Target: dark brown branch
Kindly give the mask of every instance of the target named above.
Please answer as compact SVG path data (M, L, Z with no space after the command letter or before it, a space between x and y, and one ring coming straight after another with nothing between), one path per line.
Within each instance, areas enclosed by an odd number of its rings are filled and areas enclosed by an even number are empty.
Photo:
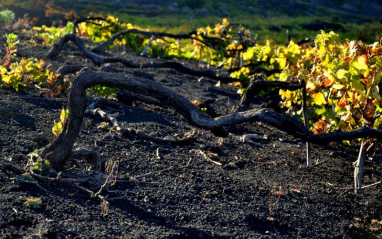
M309 37L311 38L306 38L297 42L296 44L300 46L306 43L314 42L314 41L316 37Z
M218 76L215 71L207 69L208 70L196 70L186 66L178 62L174 61L169 61L157 63L152 63L140 64L129 61L126 59L121 57L111 58L106 58L100 55L90 51L85 47L84 40L72 34L67 34L57 43L55 43L48 53L47 57L51 59L57 56L62 50L64 45L69 41L74 42L78 47L85 55L88 58L96 65L99 66L106 63L121 63L127 67L140 69L143 68L170 68L182 73L195 76L202 77L207 77L214 80L219 81L223 83L228 83L238 81L240 80L226 76ZM279 72L279 69L271 70L266 70L262 69L268 75ZM271 87L277 87L276 85L274 86L268 86Z
M47 55L47 58L52 59L56 57L62 50L64 45L69 41L71 41L75 43L78 47L85 55L87 57L92 60L94 64L98 66L103 64L105 59L101 56L91 52L85 47L84 40L80 38L73 34L68 34L64 36L63 36L58 43L54 43L53 46L49 51Z
M186 74L202 77L203 76L226 83L238 81L238 79L222 76L217 76L215 72L211 70L195 70L184 65L180 63L172 61L168 61L160 63L152 63L140 64L129 61L127 59L119 57L115 58L105 58L102 56L92 52L87 49L84 44L84 40L72 34L67 34L57 43L55 43L48 53L47 57L51 59L57 56L62 50L64 45L69 41L74 42L78 47L85 55L88 58L95 64L99 66L105 63L121 63L127 67L134 68L170 68Z
M246 67L257 67L264 64L267 64L267 61L261 61L253 63L248 63L248 64L241 66L243 67L239 67L233 68L228 70L228 72L232 72L239 71L241 68Z
M162 144L183 145L188 145L192 143L196 134L195 130L185 134L183 138L177 139L164 139L152 136L141 131L128 128L123 128L119 123L116 118L115 118L109 114L108 114L104 111L97 108L97 109L92 110L93 114L97 114L104 120L106 120L112 123L115 131L119 132L123 135L129 137L136 137L146 141L149 141L155 143Z
M186 66L181 63L173 61L169 61L157 63L152 63L140 64L129 61L127 59L121 58L105 58L104 61L106 63L113 63L117 62L121 63L127 67L132 68L170 68L182 73L195 76L202 77L207 77L214 80L220 81L223 83L228 83L238 81L240 80L234 78L223 76L218 76L215 71L209 70L196 70Z
M268 76L278 73L280 73L283 71L279 69L270 69L272 70L264 69L258 69L253 71L252 70L249 74L249 75L253 75L257 74L262 73Z
M151 97L139 95L132 92L130 91L122 90L118 92L117 91L116 97L118 101L126 105L130 105L131 106L133 101L140 101L149 104L158 106L163 107L163 104L159 101Z
M74 74L82 69L85 66L77 65L66 65L58 68L56 72L57 73L57 77L59 84L64 85L64 80L63 80L65 75L70 74Z
M308 142L320 144L327 142L337 141L350 140L354 140L360 138L375 138L381 140L382 138L382 130L370 128L368 127L363 127L356 130L345 132L338 131L336 132L325 134L316 135L312 134L308 136L305 140Z
M304 84L297 82L287 82L271 81L267 81L260 75L255 75L251 80L249 85L246 91L245 91L237 105L236 105L232 108L231 113L239 112L244 111L249 109L250 104L255 96L263 90L271 87L275 87L286 90L285 89L293 91L300 89L304 87Z
M91 23L97 25L101 25L93 21L106 21L108 20L102 17L89 17L87 18L83 18L77 19L73 21L74 27L73 25L73 30L72 34L76 34L76 30L78 29L78 25L83 22Z
M165 105L174 109L186 118L191 125L201 128L211 130L217 130L221 127L240 123L253 120L266 122L278 128L284 129L289 133L303 137L306 137L310 132L306 130L302 124L291 116L279 114L265 109L242 112L227 116L220 117L213 119L200 111L200 109L185 98L177 94L173 91L154 82L132 79L112 74L104 73L99 73L84 70L77 76L72 85L69 97L69 116L67 121L64 126L63 131L50 145L45 148L41 155L44 158L49 160L54 169L60 169L70 155L75 141L80 131L81 126L86 106L87 97L86 96L86 89L95 85L103 85L116 88L128 90L143 95L148 95L160 101Z
M143 140L159 144L167 144L183 146L192 144L194 142L196 133L195 131L191 132L190 132L183 137L178 139L164 139L156 137L154 137L150 135L138 130L128 129L122 128L121 131L124 136L131 137L136 137Z
M56 72L58 72L56 73L62 76L64 76L68 74L74 74L79 71L83 68L85 67L82 65L64 65L66 66L62 66L58 68Z
M7 160L4 160L1 165L1 169L6 170L12 171L12 172L16 174L21 174L25 172L23 171L20 169L19 169L11 164L12 163L5 161Z
M273 126L295 137L300 138L313 143L324 143L332 141L350 140L358 138L366 138L368 137L382 139L382 130L363 128L349 132L338 132L320 135L315 135L308 130L300 121L291 116L277 113L271 110L265 109L259 109L240 112L230 115L219 117L213 119L201 112L199 108L191 103L190 101L171 90L155 82L138 80L107 73L99 73L83 69L74 81L71 90L69 97L69 116L67 121L64 126L63 131L56 139L43 150L41 157L49 160L54 169L61 169L63 165L70 155L75 141L80 131L87 100L86 93L86 89L95 85L103 85L116 88L128 90L144 95L148 95L160 101L165 105L174 109L184 117L192 125L204 129L211 130L218 129L224 126L234 125L250 121L260 121Z
M196 40L208 46L211 45L205 41L199 39L195 37L196 33L195 31L191 32L187 34L174 34L162 32L154 32L144 31L136 29L129 29L120 32L116 34L109 39L105 42L98 46L92 49L91 51L97 53L103 52L107 46L113 43L118 38L127 34L138 34L149 37L153 36L157 38L162 38L166 37L176 39L189 39Z

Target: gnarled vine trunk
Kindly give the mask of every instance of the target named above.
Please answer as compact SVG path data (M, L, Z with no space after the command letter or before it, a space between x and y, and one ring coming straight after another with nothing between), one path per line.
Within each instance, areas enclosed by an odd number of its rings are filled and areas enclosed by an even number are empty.
M310 132L305 129L301 122L297 121L292 117L287 115L281 115L270 110L265 109L257 110L251 110L213 119L200 111L201 110L184 97L179 95L173 91L155 82L133 79L113 74L93 72L88 69L83 69L74 80L69 96L69 105L68 103L69 114L68 118L63 128L63 132L50 144L41 152L41 157L49 160L54 169L60 170L69 157L76 139L80 132L82 122L87 102L86 93L86 89L95 85L102 85L131 91L138 94L147 95L160 101L166 106L173 108L187 119L190 124L197 127L210 130L218 134L219 130L222 126L232 125L252 120L266 122L276 127L285 129L294 135L298 135L305 138Z

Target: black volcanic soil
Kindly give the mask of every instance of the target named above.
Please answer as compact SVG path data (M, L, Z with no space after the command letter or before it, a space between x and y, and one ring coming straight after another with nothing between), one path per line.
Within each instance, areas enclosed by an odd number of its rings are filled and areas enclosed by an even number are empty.
M302 143L280 131L264 124L242 124L228 129L235 134L257 134L267 138L259 141L264 147L257 147L250 143L243 143L234 138L218 138L208 131L201 129L193 145L179 146L156 144L131 137L126 138L113 131L106 131L97 127L104 120L87 113L76 146L99 152L103 159L119 160L118 177L128 179L136 176L139 180L118 181L109 194L127 197L109 203L108 212L102 212L101 202L69 184L56 184L40 183L40 187L12 179L16 174L4 168L0 172L0 238L375 238L382 233L371 221L382 219L382 203L381 184L365 189L362 195L353 195L353 164L357 156L357 147L346 147L336 143L313 147L314 166L310 168L305 167L305 151ZM43 147L53 139L51 131L54 120L58 121L61 109L67 105L67 97L51 98L43 96L35 89L21 89L17 92L11 89L0 88L0 158L23 170L28 161L28 153ZM226 84L219 88L215 86L216 82L206 78L199 82L197 77L182 74L172 69L134 69L124 68L118 64L111 64L114 68L125 71L120 74L149 81L154 81L172 89L191 100L213 101L209 106L220 115L225 115L238 100L237 89ZM119 113L117 119L123 126L138 129L157 137L182 135L194 128L187 123L184 118L172 110L135 101L132 106L122 105L118 108L106 107L102 109L110 113ZM20 39L20 56L43 58L52 70L66 64L79 64L92 66L91 62L83 57L71 43L55 61L45 59L48 47L27 45L28 36L18 32ZM366 185L382 180L381 164L375 161L381 157L380 152L372 149L365 164L364 181ZM139 57L134 53L122 55L135 62L164 61L156 58ZM26 200L31 197L42 198L41 208L32 208L25 205ZM222 165L206 160L200 152L204 153ZM251 107L260 107L262 100L257 100ZM195 62L183 62L192 67L199 67Z

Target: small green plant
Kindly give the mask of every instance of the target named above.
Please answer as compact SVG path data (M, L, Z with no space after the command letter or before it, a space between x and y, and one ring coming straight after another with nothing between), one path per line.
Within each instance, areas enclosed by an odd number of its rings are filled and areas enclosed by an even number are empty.
M16 46L19 42L18 37L16 34L12 33L4 35L6 36L6 42L8 46L8 48L12 50L16 50Z
M50 164L48 160L43 160L39 159L35 162L31 162L30 165L33 171L37 173L49 172L51 168Z
M27 198L25 204L24 202L25 206L35 209L43 207L42 206L42 202L41 198L33 197L29 197L31 198Z
M105 131L110 131L111 129L111 127L109 123L107 122L101 122L97 127L98 129L107 130Z
M50 86L54 86L55 75L49 69L45 69L45 63L43 60L39 60L35 58L30 58L28 59L22 58L18 61L11 62L13 57L13 54L16 50L11 49L17 44L16 37L7 35L8 46L6 46L7 54L5 58L1 60L0 65L0 72L1 76L0 80L0 84L2 83L7 85L18 91L19 86L25 87L33 85L40 85L46 82Z
M13 11L9 10L4 10L0 11L0 22L3 23L8 24L12 23L15 19L15 15Z
M1 66L5 67L5 68L9 66L11 62L14 57L14 54L17 50L16 46L18 43L18 36L12 33L11 34L7 34L5 35L6 39L6 45L4 45L6 51L5 51L6 53L3 59L1 59L0 64ZM7 73L3 71L5 70L1 70L1 74L4 75L2 74Z
M29 167L36 173L40 173L38 174L50 172L51 168L49 161L47 160L42 159L39 155L40 154L42 149L37 149L27 155L30 157L29 162ZM22 175L25 180L33 182L34 180L28 173ZM29 179L29 176L31 180L27 180Z
M22 173L22 179L29 182L35 182L34 178L28 173L24 173L23 175Z
M39 36L43 38L44 40L44 45L50 45L56 42L62 37L67 34L71 33L74 26L75 25L71 22L68 22L66 26L62 28L54 27L48 27L44 25L41 27L33 27L33 29L37 31Z
M105 97L106 96L110 96L116 94L118 90L114 88L99 85L95 85L90 88L91 91L99 96Z
M45 173L45 174L51 171L51 166L48 160L42 159L40 156L40 154L43 149L37 149L27 155L29 158L28 165L31 170L35 173L41 174ZM23 180L31 182L35 182L34 178L28 173L24 173L22 176Z

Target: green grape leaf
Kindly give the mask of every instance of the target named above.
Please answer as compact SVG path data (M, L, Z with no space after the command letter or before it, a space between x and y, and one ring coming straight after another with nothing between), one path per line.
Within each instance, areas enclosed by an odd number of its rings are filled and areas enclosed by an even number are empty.
M314 113L318 115L322 115L328 110L324 107L317 107L315 108L314 109Z
M379 84L380 80L381 80L381 76L382 76L381 72L378 72L372 79L372 84Z
M353 75L353 77L352 77L350 85L351 85L352 89L353 90L361 94L365 94L365 88L361 82L360 83L360 78Z
M374 124L374 128L378 129L381 128L382 128L382 114L381 116L376 119L375 118Z

